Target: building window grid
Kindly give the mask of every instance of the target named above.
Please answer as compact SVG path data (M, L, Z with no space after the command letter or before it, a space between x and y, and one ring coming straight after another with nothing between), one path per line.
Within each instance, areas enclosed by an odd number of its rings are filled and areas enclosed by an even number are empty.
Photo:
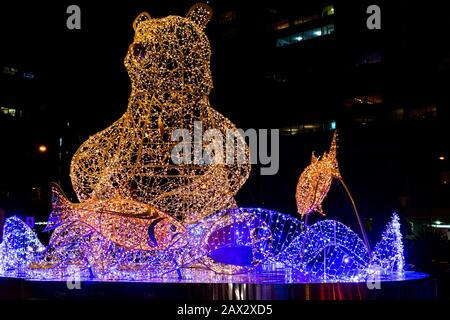
M334 15L334 6L332 5L327 5L322 8L321 12L316 12L308 15L304 15L296 18L291 21L291 22L287 19L281 20L273 24L272 27L273 30L277 31L289 28L291 25L295 25L293 26L304 24L308 22L320 19L321 17L325 17L329 16Z
M334 24L329 24L327 25L307 30L284 37L278 38L276 42L276 46L279 47L285 46L297 43L302 41L309 40L314 38L332 34L335 31Z

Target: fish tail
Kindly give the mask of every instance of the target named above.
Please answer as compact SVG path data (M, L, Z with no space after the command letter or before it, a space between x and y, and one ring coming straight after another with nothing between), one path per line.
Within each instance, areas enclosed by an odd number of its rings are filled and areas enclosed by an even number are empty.
M52 200L52 211L50 214L48 221L47 226L44 231L49 231L54 229L62 224L66 220L69 218L67 214L71 209L72 204L67 198L60 187L57 183L52 182L50 185L51 186Z

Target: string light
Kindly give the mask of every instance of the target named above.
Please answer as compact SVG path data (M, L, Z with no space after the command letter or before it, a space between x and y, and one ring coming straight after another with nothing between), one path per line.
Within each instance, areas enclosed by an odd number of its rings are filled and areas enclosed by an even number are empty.
M375 247L373 253L372 260L370 264L372 270L379 270L384 274L397 273L395 274L404 275L404 250L401 231L400 230L400 219L397 213L393 213L391 220L385 230L379 243Z
M237 208L233 197L249 176L250 165L236 161L226 165L215 162L189 165L174 165L169 151L175 146L169 134L180 127L193 133L195 121L200 121L205 129L214 128L223 133L228 129L236 130L232 123L209 106L208 96L212 88L209 43L203 30L210 19L212 11L208 6L200 4L192 7L186 17L169 16L158 20L145 13L139 15L134 22L135 38L124 61L133 86L127 111L113 125L89 138L76 152L71 162L71 180L80 203L70 203L57 185L52 185L52 210L46 230L54 229L48 247L43 246L33 231L17 217L6 219L4 240L0 245L0 275L22 277L28 279L66 279L76 272L84 279L145 281L151 279L177 279L230 280L226 275L255 272L272 267L293 268L310 280L359 281L378 268L387 274L404 272L403 248L398 216L394 215L371 258L369 247L350 229L337 221L325 220L310 226L291 216L260 208ZM313 156L311 165L300 176L296 196L298 211L303 218L313 211L322 212L321 206L334 178L341 179L336 158L336 135L334 135L330 150L320 158ZM242 137L237 146L248 159L248 149Z
M310 165L306 167L299 177L296 193L297 209L302 218L315 211L323 215L322 204L323 201L330 189L333 178L341 178L336 157L336 151L337 147L336 142L336 132L334 133L329 153L325 152L321 157L316 157L313 151Z
M360 231L370 256L371 254L370 244L367 237L366 232L358 211L354 200L349 190L340 173L337 158L337 133L335 130L332 140L329 152L324 152L321 158L315 156L313 151L311 164L304 169L299 178L296 191L297 210L307 225L309 212L317 212L325 216L322 207L322 203L330 189L333 179L338 179L345 190L350 200L360 228Z
M192 223L211 213L236 206L233 197L249 176L250 168L249 163L239 164L236 156L244 154L248 160L248 148L242 136L238 134L234 164L172 164L171 151L177 143L171 140L171 134L174 129L185 129L193 134L195 122L200 121L204 130L216 129L225 136L227 129L237 132L236 126L210 106L208 96L213 86L210 65L211 48L203 29L211 18L212 10L208 5L197 4L190 9L186 17L172 16L156 19L145 13L140 14L133 23L135 34L133 42L129 48L125 61L132 85L127 112L111 126L89 138L76 152L71 162L71 178L74 189L80 201L95 200L126 199L148 204L185 223Z
M28 265L28 263L31 259L34 253L45 251L45 247L41 244L36 235L22 220L16 217L12 217L7 219L4 226L3 239L2 243L0 243L0 274L8 274L14 276L23 276L26 272Z
M362 281L376 272L385 275L403 275L404 262L402 241L398 215L394 214L380 241L375 247L371 259L363 242L351 229L339 222L332 220L321 221L307 227L296 218L273 211L256 208L240 208L220 212L207 217L201 222L188 226L185 233L170 246L163 250L142 250L128 249L112 242L86 224L79 223L55 229L55 238L47 249L40 243L32 230L18 218L8 218L5 227L5 240L0 246L0 275L19 275L32 279L64 279L75 266L85 278L94 278L102 280L127 280L144 281L157 278L173 277L174 273L183 278L190 277L199 277L205 281L216 279L214 274L204 272L205 268L211 270L220 278L219 274L234 274L254 272L262 272L257 267L261 264L265 269L280 266L286 270L293 268L308 281ZM235 264L229 262L239 247L248 249L247 263ZM220 254L228 250L228 254L220 258Z

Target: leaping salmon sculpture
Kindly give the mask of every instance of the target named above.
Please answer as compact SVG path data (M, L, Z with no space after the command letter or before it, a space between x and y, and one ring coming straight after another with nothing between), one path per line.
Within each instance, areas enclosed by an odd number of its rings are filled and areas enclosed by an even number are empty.
M64 224L68 224L76 222L82 222L101 234L110 241L129 249L146 250L164 250L187 230L179 221L159 210L149 205L126 199L94 200L88 200L81 203L71 203L65 196L58 185L53 183L51 186L52 190L52 200L53 210L49 219L49 224L46 230L50 230Z
M335 131L332 141L330 149L328 153L326 151L321 157L317 157L313 151L311 165L307 166L300 176L297 186L296 193L296 197L297 209L302 218L313 212L317 212L323 215L325 215L322 208L322 203L330 189L333 179L336 178L341 179L341 177L336 156L337 147L336 143L337 135Z
M311 165L307 166L300 176L297 186L296 193L296 200L298 213L305 219L305 224L307 224L308 216L311 212L317 212L324 216L322 204L330 189L332 183L334 179L338 179L348 196L350 200L358 222L364 242L366 246L370 257L371 251L367 236L361 219L354 200L340 173L337 157L337 134L335 130L332 140L329 152L325 152L321 157L316 157L313 151Z

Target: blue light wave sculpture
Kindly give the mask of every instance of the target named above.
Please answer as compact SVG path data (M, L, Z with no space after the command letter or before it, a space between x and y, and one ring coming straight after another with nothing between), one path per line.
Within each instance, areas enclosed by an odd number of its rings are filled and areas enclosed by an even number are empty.
M238 274L256 272L273 265L295 270L309 281L362 281L376 275L403 275L404 262L402 241L398 214L394 214L380 241L375 247L371 256L360 237L348 227L337 221L331 220L321 221L306 227L299 219L274 211L256 208L239 208L223 211L206 217L200 222L187 226L187 232L167 249L156 251L128 250L106 239L86 225L81 223L57 228L52 236L52 240L47 247L41 244L36 234L17 217L7 219L4 230L4 239L0 246L0 276L12 276L33 279L64 279L76 272L83 279L118 281L128 280L141 281L162 278L175 275L179 279L183 279L194 270L211 270L218 274ZM81 237L66 238L67 228L75 229Z

